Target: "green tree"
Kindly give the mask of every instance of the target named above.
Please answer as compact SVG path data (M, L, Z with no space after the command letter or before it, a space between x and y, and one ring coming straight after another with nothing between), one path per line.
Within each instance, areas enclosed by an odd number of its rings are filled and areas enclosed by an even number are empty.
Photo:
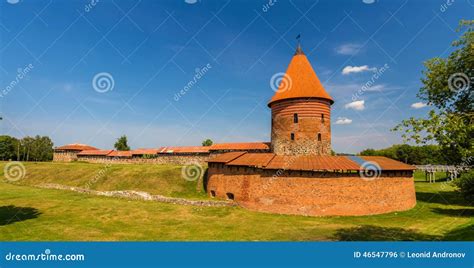
M40 136L38 135L34 137L34 138L32 146L32 154L31 156L33 161L48 161L52 160L53 156L53 143L51 139L49 137L45 136Z
M420 145L435 141L441 146L445 160L449 163L459 163L473 155L474 123L474 95L472 90L474 73L474 21L468 21L462 20L458 31L465 30L460 39L453 42L454 51L446 58L434 58L425 62L426 71L422 71L424 76L421 80L423 84L417 95L420 99L426 102L433 108L426 118L410 118L402 122L393 129L402 133L402 137L407 141L413 141Z
M0 159L3 160L7 160L16 159L16 150L17 140L14 138L6 135L2 135L1 137L0 135Z
M211 139L207 139L202 142L202 146L210 146L214 143L213 142Z
M456 180L455 181L455 185L458 187L461 194L467 201L472 203L473 205L474 203L474 170L471 169L470 171L465 173L461 175L461 177Z
M367 148L369 149L366 149L360 152L359 154L363 156L374 156L379 155L381 154L377 154L377 151L371 148Z
M114 145L115 149L119 151L129 151L130 149L130 147L128 145L127 137L128 136L124 135L117 139L117 140L115 144Z
M442 152L439 146L435 145L414 146L406 144L400 145L394 145L390 147L378 150L372 149L367 149L360 152L360 155L365 156L383 156L398 160L406 163L418 165L429 164L445 164L442 156Z

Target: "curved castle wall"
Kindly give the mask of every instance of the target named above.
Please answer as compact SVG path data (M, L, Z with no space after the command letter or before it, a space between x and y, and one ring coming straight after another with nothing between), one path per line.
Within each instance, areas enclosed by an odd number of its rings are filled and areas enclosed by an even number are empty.
M271 147L273 152L278 155L331 155L331 137L330 114L330 101L321 99L290 99L276 102L271 105L272 117ZM295 122L295 114L297 118L297 122Z
M275 176L275 171L248 167L232 167L216 164L210 164L208 172L207 192L213 197L225 199L233 198L240 205L246 208L263 212L317 216L339 215L343 216L379 214L412 209L416 204L416 199L413 180L411 171L386 173L379 178L369 180L361 179L357 173L325 173L290 171L285 171L279 176Z

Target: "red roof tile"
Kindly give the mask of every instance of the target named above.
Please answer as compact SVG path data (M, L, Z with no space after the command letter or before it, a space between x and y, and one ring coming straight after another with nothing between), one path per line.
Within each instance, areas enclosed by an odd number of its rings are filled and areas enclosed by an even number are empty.
M297 52L293 57L280 84L278 89L268 104L268 106L277 101L286 99L303 98L320 98L329 100L332 104L334 102L330 95L326 91L320 81L307 58L302 52L303 51Z
M114 151L110 152L107 156L112 157L132 157L132 151Z
M227 165L246 166L261 167L265 167L272 159L275 155L276 154L270 153L246 153L235 159L227 163Z
M240 152L230 152L217 155L209 160L208 162L213 163L227 163L247 153L242 151Z
M270 149L270 145L269 143L261 142L247 142L245 143L220 143L211 145L210 148L211 152L213 150L268 150Z
M287 170L318 171L358 171L362 169L362 163L359 163L346 156L302 156L276 155L272 153L257 153L235 152L224 153L208 161L211 163L224 163L227 165L249 166L276 170L280 169ZM361 157L362 160L375 162L380 166L382 170L413 170L415 167L384 157Z
M132 155L154 155L159 153L160 149L149 149L139 148L141 149L132 150Z
M112 152L114 150L85 150L80 152L76 155L83 156L105 156Z
M369 161L374 162L378 164L382 170L413 170L417 169L414 166L406 164L402 162L391 159L386 157L378 156L360 156L360 158L366 161Z
M208 153L209 151L209 146L174 146L172 147L164 147L160 149L159 153Z
M319 171L326 171L349 170L359 170L359 165L353 161L343 156L277 156L265 167L268 169L279 169L296 170Z
M77 144L68 144L63 146L57 147L56 146L55 150L71 150L75 151L92 150L97 150L99 149L88 145L83 144L79 144L75 143Z

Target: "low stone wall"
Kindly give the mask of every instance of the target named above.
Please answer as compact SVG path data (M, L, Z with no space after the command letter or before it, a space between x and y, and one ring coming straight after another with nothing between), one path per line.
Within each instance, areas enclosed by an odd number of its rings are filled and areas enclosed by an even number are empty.
M56 162L71 162L77 160L77 155L78 151L74 152L72 151L68 151L66 152L54 152L53 155L53 161Z
M165 164L186 165L191 163L195 163L204 164L208 161L211 156L210 154L159 154L153 158L133 157L119 157L97 156L77 156L75 160L80 161L92 163L111 164L141 164L139 163L148 164ZM53 157L54 161L62 161L63 158L57 158ZM69 162L73 160L68 161L63 161L64 162Z
M35 186L37 187L45 189L50 189L65 190L95 195L102 196L125 198L130 199L152 201L156 201L166 203L176 204L183 205L200 206L211 207L229 207L238 205L234 202L226 201L202 200L192 200L181 198L175 198L158 195L152 195L146 192L130 190L116 191L98 191L82 188L77 187L67 186L56 184L43 184Z
M356 173L341 173L291 172L283 172L279 176L275 176L275 171L246 167L232 167L211 164L208 170L207 192L211 195L223 199L233 198L240 205L249 209L265 212L314 216L342 215L340 216L378 214L411 209L416 205L416 198L413 177L404 175L396 177L384 176L370 180L363 179Z

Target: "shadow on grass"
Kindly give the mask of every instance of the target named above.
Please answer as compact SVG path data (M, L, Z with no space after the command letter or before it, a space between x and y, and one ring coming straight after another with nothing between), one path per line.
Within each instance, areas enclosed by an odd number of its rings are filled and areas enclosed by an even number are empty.
M431 210L435 213L449 216L460 217L473 217L474 215L474 209L446 209L438 208L434 208Z
M458 192L452 191L444 191L436 193L426 192L416 192L416 197L418 201L421 201L429 203L434 203L448 205L462 205L466 206L473 205L468 202L462 198L462 197Z
M340 241L423 241L442 240L442 236L429 235L418 233L412 230L400 228L395 228L383 227L368 225L356 227L350 228L345 228L337 230L333 238Z
M443 240L452 241L474 241L474 224L472 224L467 226L458 228L453 230L449 232L445 235Z
M0 226L11 224L17 222L23 221L36 218L41 214L37 209L29 207L18 207L11 205L7 206L1 206L0 209Z

